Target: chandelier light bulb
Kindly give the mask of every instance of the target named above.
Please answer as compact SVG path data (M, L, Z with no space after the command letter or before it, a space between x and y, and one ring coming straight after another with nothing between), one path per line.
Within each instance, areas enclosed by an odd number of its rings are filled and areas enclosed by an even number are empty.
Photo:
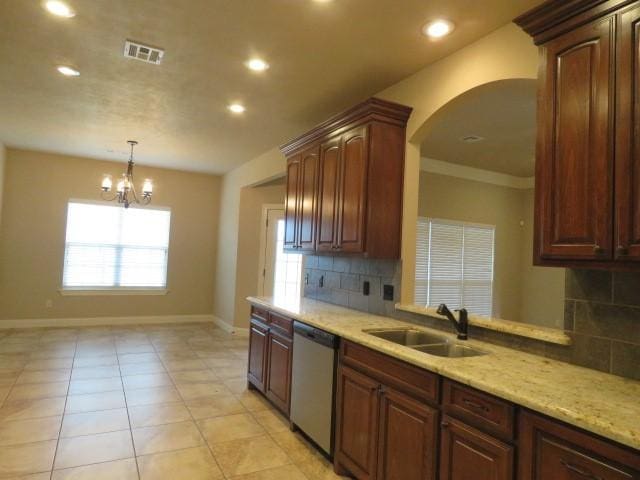
M104 192L108 192L111 190L113 182L112 181L111 175L106 175L103 177L102 184L102 189Z
M124 179L122 179L118 181L117 186L117 191L120 193L124 193L125 187L125 183Z
M152 194L153 190L153 185L151 180L149 179L145 179L143 185L142 189L144 195L149 196Z

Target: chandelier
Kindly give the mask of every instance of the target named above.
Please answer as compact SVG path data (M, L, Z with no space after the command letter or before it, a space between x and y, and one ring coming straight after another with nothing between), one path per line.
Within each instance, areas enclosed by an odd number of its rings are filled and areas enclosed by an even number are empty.
M121 204L126 208L133 204L148 205L151 200L153 185L151 179L145 179L142 186L142 198L139 199L134 186L133 170L134 166L133 155L133 149L139 142L132 140L127 141L131 148L131 151L126 173L125 172L117 183L115 194L109 194L112 188L113 184L111 175L104 175L101 186L102 190L102 199L109 201L116 201Z

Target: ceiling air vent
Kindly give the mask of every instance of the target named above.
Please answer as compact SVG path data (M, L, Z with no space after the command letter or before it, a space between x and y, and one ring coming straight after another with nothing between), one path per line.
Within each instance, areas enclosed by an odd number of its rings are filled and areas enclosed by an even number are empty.
M480 136L476 135L468 135L466 136L465 136L460 139L462 142L469 143L476 143L481 141L485 139L484 138Z
M131 58L153 64L160 64L165 51L159 48L153 47L128 40L126 40L124 48L124 57Z

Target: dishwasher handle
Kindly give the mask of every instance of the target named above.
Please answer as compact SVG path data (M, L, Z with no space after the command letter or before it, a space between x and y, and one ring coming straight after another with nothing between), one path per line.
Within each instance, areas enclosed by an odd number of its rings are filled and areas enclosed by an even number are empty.
M333 349L337 349L338 345L338 337L330 333L305 324L301 322L295 321L294 324L294 332L299 335L304 337L309 340Z

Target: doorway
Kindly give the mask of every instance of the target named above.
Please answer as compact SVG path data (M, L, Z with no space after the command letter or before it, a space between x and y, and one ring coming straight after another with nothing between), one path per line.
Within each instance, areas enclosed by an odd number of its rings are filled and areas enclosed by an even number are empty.
M302 254L284 252L284 230L285 226L284 215L284 207L265 206L263 210L263 222L261 242L263 246L259 286L258 290L260 295L278 298L299 298L302 293L302 276L304 259Z

